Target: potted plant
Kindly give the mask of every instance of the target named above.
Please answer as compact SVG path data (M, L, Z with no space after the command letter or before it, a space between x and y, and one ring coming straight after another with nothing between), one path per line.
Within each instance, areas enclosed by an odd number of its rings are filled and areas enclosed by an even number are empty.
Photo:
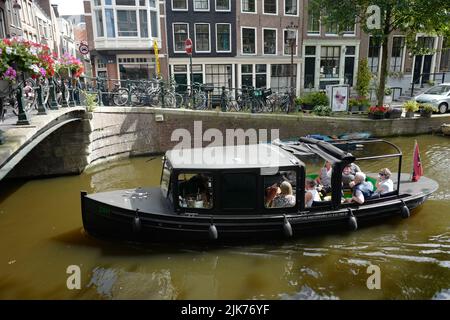
M420 113L421 117L430 118L433 112L437 112L438 110L436 107L431 104L429 104L428 103L420 106Z
M368 115L370 119L385 119L386 115L388 109L384 106L373 106L369 108L369 112Z
M295 107L297 111L301 111L302 109L302 98L300 97L296 97L294 103L295 101Z
M308 93L302 97L301 98L302 109L305 110L313 110L314 107L320 105L329 105L329 100L325 92L311 92L309 93Z
M401 118L402 112L403 112L401 108L392 107L388 107L388 110L386 114L386 118L390 119L394 119Z
M410 118L414 117L414 113L418 111L419 109L419 104L414 100L410 100L403 103L403 108L405 109L406 113L406 118Z
M386 89L385 87L384 99L384 103L388 104L392 103L393 98L392 97L392 89L388 87Z
M332 112L331 107L327 105L318 105L314 107L313 112L315 115L322 116L330 116Z
M84 69L83 65L80 60L74 57L67 53L66 53L58 60L56 70L62 79L76 78L74 79L76 79L80 77L84 71Z
M370 69L368 65L368 61L367 58L364 58L359 60L357 75L357 79L356 83L355 88L357 92L360 97L367 97L369 93L369 90L370 82L372 78L372 74Z
M349 101L349 111L351 112L355 112L359 111L360 106L359 103L358 99L356 98L350 98Z

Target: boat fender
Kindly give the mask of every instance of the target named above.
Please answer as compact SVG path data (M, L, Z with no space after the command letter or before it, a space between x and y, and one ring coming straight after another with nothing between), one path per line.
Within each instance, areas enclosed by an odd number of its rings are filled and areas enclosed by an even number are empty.
M285 236L289 238L293 236L293 232L292 227L286 216L284 215L283 231Z
M209 228L209 238L212 240L217 240L218 238L218 231L214 223L213 222L212 220Z
M133 229L134 233L139 233L141 230L141 221L139 215L139 209L137 209L136 212L136 214L133 220Z
M348 219L349 226L352 231L356 231L358 229L358 225L356 217L355 217L351 208L348 208L349 220Z
M401 217L404 219L406 219L410 217L410 211L408 207L407 206L403 200L402 202L403 206L401 208Z

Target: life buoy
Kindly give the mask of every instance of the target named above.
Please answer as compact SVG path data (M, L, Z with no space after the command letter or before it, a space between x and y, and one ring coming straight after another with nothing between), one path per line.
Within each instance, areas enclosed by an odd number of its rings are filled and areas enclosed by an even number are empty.
M293 236L293 232L292 227L286 216L284 216L283 228L283 232L285 236L289 238Z

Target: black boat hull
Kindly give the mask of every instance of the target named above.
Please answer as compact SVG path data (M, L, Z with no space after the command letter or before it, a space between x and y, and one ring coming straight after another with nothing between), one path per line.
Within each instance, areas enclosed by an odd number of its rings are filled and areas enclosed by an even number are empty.
M427 199L428 195L409 196L382 203L358 207L350 207L338 210L314 213L279 215L216 216L212 217L199 215L193 216L178 214L165 214L143 213L110 205L91 199L82 193L81 198L83 223L85 231L90 235L99 238L142 242L201 241L231 241L244 239L261 241L262 240L298 237L314 233L321 233L348 230L355 230L361 227L385 221L394 217L402 217L402 209L406 204L408 212L418 207Z

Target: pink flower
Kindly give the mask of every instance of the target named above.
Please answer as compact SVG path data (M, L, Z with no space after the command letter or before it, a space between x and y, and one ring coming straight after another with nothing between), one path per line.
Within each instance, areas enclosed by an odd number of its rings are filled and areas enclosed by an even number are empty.
M40 72L43 78L44 77L46 76L46 70L45 69L41 67L40 70Z

